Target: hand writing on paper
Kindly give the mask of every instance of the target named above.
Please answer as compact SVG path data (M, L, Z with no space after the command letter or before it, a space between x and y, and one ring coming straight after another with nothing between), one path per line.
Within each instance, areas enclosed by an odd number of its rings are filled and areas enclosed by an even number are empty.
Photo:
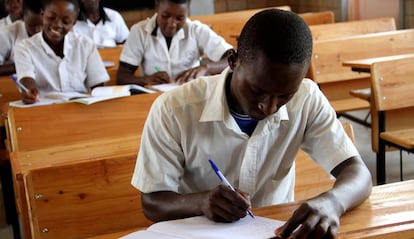
M28 92L24 91L21 92L21 96L23 103L28 104L32 104L38 101L39 101L39 93L37 88L28 88Z
M201 210L205 216L211 220L218 222L232 222L240 219L246 216L246 212L250 207L250 199L243 197L246 193L238 191L233 191L227 187L223 185L219 185L208 193L204 199L201 203Z
M323 238L334 238L338 232L340 215L342 214L339 204L328 195L330 193L324 193L303 203L293 214L291 218L281 227L275 230L276 238L316 238L314 239Z

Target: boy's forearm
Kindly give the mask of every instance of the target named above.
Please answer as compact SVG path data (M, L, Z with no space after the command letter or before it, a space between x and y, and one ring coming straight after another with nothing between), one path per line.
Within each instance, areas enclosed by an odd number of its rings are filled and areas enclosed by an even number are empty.
M146 193L141 193L142 204L143 206L143 211L147 218L155 222L189 217L202 215L200 207L200 202L205 198L204 193L183 194L179 194L174 192L168 191L163 191L144 194Z

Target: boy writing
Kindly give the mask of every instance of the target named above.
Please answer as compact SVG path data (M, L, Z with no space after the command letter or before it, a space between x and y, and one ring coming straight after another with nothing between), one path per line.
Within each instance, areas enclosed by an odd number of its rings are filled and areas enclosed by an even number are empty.
M257 13L246 23L239 38L237 51L231 51L228 58L229 67L219 75L199 78L176 89L162 94L153 104L146 122L141 139L141 144L132 181L133 185L141 191L143 209L146 216L153 221L158 221L204 215L213 221L232 222L246 216L246 211L250 206L259 207L293 201L295 169L294 161L300 147L336 179L334 186L324 193L304 201L283 226L276 229L275 234L281 238L334 238L338 231L341 215L359 204L367 198L372 187L371 176L354 145L347 136L328 101L312 80L304 79L312 54L312 36L307 24L296 13L273 9ZM213 159L232 185L250 196L251 201L219 183L214 171L209 166L208 158Z

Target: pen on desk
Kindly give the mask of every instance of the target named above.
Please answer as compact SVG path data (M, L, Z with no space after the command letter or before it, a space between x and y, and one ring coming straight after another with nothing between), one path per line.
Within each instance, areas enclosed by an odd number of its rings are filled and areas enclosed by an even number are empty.
M17 78L15 74L11 74L13 75L10 75L11 79L15 82L19 89L23 90L27 95L32 95L29 89L26 88L21 82L17 80Z
M209 162L211 166L215 172L216 174L223 183L223 184L229 188L233 191L236 191L234 187L233 187L222 173L216 164L210 159L209 158ZM247 213L253 218L255 217L251 211L252 210L247 210Z

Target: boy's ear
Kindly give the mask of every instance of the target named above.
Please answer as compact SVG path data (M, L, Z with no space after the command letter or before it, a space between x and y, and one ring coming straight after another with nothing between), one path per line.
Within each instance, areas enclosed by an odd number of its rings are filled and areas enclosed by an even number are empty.
M230 67L233 71L236 66L238 58L238 54L237 54L236 50L232 49L228 51L228 55L227 58L229 67Z

